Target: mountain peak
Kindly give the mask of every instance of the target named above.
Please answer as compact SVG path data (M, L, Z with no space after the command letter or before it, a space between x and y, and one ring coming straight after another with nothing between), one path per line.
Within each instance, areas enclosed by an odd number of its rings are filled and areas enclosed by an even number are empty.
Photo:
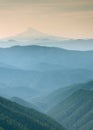
M36 33L38 33L36 32L41 33L40 31L34 28L30 27L31 28L26 28L28 29L24 32L27 32L32 33L32 32Z
M34 38L34 39L38 38L47 37L48 35L35 29L30 27L31 28L29 28L25 31L22 33L21 33L14 37L16 39L21 39L19 40L23 39L27 39L28 40Z

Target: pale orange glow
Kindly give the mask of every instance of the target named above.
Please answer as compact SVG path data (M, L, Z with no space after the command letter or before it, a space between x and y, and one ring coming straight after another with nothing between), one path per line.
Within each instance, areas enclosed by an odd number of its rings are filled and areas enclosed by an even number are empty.
M90 0L89 1L89 3L85 0L85 2L81 1L71 2L69 4L68 0L65 2L63 1L63 3L59 0L59 3L55 0L54 4L52 0L50 4L49 1L46 3L31 3L24 1L22 4L21 2L17 3L16 2L11 4L11 1L9 4L9 8L8 6L8 2L2 4L2 0L0 0L0 9L0 38L7 37L11 35L16 35L17 33L25 31L27 28L31 27L41 31L52 35L56 35L64 37L81 38L93 38L93 9L92 11L93 2ZM7 1L5 0L4 0L5 2ZM76 8L74 7L75 5L76 7ZM80 6L80 10L79 8Z

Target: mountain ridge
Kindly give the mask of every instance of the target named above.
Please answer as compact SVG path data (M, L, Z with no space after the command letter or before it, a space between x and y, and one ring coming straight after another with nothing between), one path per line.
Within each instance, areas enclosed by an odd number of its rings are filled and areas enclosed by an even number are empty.
M30 109L22 106L7 99L0 97L0 127L8 130L32 130L30 129L37 130L59 130L57 129L61 130L65 130L62 126L55 121L52 120L52 119L45 115L33 109Z
M70 129L71 130L87 130L88 127L92 130L92 125L91 122L93 119L91 116L91 114L93 111L93 103L92 105L93 99L93 87L92 85L92 90L88 89L81 88L80 90L80 88L76 91L73 93L68 97L66 99L59 103L50 110L49 109L48 115L49 115L53 118L57 120L59 123L63 123L65 127ZM91 124L91 125L87 125L87 123Z

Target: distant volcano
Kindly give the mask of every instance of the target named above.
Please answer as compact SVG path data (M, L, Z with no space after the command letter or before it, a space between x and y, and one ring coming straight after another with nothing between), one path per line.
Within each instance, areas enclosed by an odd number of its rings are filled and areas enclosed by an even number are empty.
M23 45L21 46L28 45L34 45L47 46L56 47L63 48L71 50L82 50L80 51L84 50L82 51L89 50L93 50L93 39L72 39L60 37L50 35L39 31L33 28L28 28L27 30L23 32L18 34L19 35L9 37L3 40L0 40L0 47L6 47L18 45Z
M21 33L19 33L19 34L15 36L10 38L11 39L19 40L24 41L34 40L38 40L43 39L44 40L48 40L53 39L51 40L55 39L53 40L59 40L60 39L61 40L66 38L61 38L56 36L52 36L37 30L33 28L28 28L25 32Z
M16 39L23 40L27 40L40 38L47 37L47 34L45 34L33 28L28 28L25 32L21 33L14 37Z

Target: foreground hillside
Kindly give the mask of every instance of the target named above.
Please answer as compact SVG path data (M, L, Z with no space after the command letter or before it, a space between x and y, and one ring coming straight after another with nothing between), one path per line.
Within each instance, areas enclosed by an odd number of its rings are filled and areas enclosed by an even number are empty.
M89 81L85 83L75 84L73 84L73 85L62 88L57 89L51 93L44 97L40 99L37 100L40 101L40 100L44 103L46 104L46 111L45 109L46 113L48 111L59 103L62 102L71 95L75 92L80 89L91 90L93 90L93 81Z
M33 99L32 101L33 101L36 106L37 104L39 108L40 107L42 103L44 107L45 106L42 110L42 111L46 113L56 106L61 102L63 102L66 98L70 97L73 93L80 89L89 90L93 90L93 81L89 81L87 82L78 84L74 84L63 88L59 88L55 90L47 95L45 95L42 97L38 97Z
M93 90L81 89L75 92L70 96L63 101L59 103L48 112L48 114L59 122L65 124L63 125L71 130L92 130L93 128Z
M33 109L29 109L21 106L15 103L5 99L1 97L0 98L0 130L4 129L5 130L64 130L64 128L56 122L51 119L45 115L42 114L38 112Z

